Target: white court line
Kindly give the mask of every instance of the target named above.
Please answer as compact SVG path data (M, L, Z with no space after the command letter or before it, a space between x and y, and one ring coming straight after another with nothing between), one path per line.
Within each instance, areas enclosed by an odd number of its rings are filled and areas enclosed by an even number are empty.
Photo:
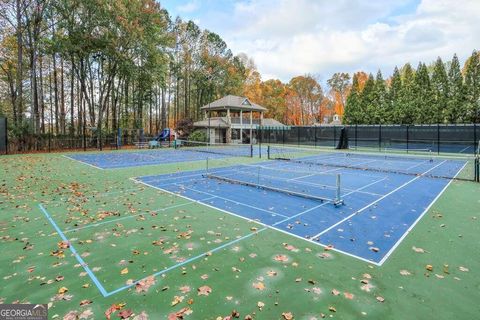
M193 204L196 202L191 201L190 202L174 205L167 207L150 211L148 212L144 212L133 215L125 216L118 218L106 221L103 221L86 225L82 227L69 229L64 230L64 233L72 232L81 230L102 225L119 221L143 215L149 215L150 213L157 212L161 212L175 208L187 205ZM202 201L210 199L214 197L207 197L209 198L202 199Z
M409 167L406 169L404 170L408 170L407 171L419 166L424 164L430 161L431 160L427 160L423 161L417 164L413 165L410 167Z
M333 247L331 247L320 242L316 241L311 238L306 238L298 235L276 227L270 226L270 228L285 234L311 243L325 248L327 247L332 251L333 251L352 257L363 261L369 263L373 264L377 266L380 266L377 262L358 256L341 250Z
M459 170L455 175L441 191L432 201L428 206L416 220L410 226L404 233L391 248L384 257L380 260L379 265L381 266L389 257L405 238L415 226L429 210L433 205L440 197L446 190L452 182L465 167L467 165L467 161Z
M313 239L317 238L334 228L347 220L360 213L382 200L394 193L398 191L416 180L420 178L427 173L432 170L446 162L446 160L444 160L444 161L421 174L406 182L400 186L388 193L364 207L348 216L333 225L314 236Z
M61 156L71 160L82 163L82 164L87 165L94 168L101 170L105 170L105 169L91 164L80 160L75 159L65 155L63 155Z
M293 219L319 208L328 204L328 201L313 207L299 213L270 225L263 223L255 219L251 219L217 207L208 204L203 202L198 201L162 188L149 184L139 180L134 180L136 182L161 191L192 201L192 200L208 207L242 219L247 221L256 223L270 229L280 231L283 233L319 246L325 247L326 246L316 241L313 241L281 229L276 228L275 226ZM355 258L365 262L371 263L376 265L376 263L359 256L345 252L346 255ZM356 190L360 190L361 190L366 188L374 184L384 181L387 177L381 179L368 184ZM347 196L356 192L355 190L344 195ZM339 250L333 249L333 250L341 253L345 253Z
M193 169L195 170L184 171L173 173L168 173L152 175L145 176L139 177L137 178L144 178L153 177L164 176L178 175L184 172L187 173L187 172L191 172L194 174L192 174L177 176L168 177L164 178L160 178L152 179L151 182L160 182L170 180L176 180L187 177L195 177L202 176L206 171L202 169ZM227 167L223 167L211 168L209 169L219 169L214 172L220 172L226 170L231 170L231 166ZM139 181L134 178L130 178L135 181ZM186 180L186 181L190 181L193 179L188 179L190 180ZM169 183L165 185L168 185L172 183Z
M233 200L229 198L218 196L208 192L198 190L174 183L174 185L178 186L178 187L187 189L195 192L212 196L216 198L228 201L234 203L238 205L249 207L253 209L269 213L274 215L277 216L277 215L285 218L289 217L272 211L260 208L257 207Z
M467 149L471 147L472 146L468 146L458 152L459 153L461 153Z

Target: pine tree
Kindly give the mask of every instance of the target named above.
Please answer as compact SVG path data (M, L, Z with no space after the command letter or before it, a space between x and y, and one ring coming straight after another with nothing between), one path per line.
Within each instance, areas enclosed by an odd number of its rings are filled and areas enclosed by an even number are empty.
M440 57L438 57L435 63L433 71L431 80L432 90L433 106L435 110L436 116L436 123L442 123L445 121L447 112L447 103L449 95L449 86L448 77L446 72L444 63Z
M399 96L398 113L398 120L400 124L413 124L416 115L415 112L416 100L415 77L415 73L413 69L408 62L402 69L402 84Z
M438 111L433 103L431 85L428 70L425 64L420 62L417 69L415 76L414 87L415 96L413 109L410 111L415 119L415 123L420 124L432 124L437 122L437 118Z
M352 80L352 87L348 96L346 102L345 110L343 118L344 122L348 124L359 124L359 117L358 119L360 104L360 94L358 78L357 74L355 73Z
M449 85L447 106L445 114L448 123L458 123L464 121L464 115L466 114L464 97L464 90L463 77L461 73L459 60L456 54L455 54L452 59L448 73L448 81Z
M360 109L361 114L360 115L361 123L366 124L375 124L375 118L377 114L377 110L374 102L375 98L375 94L374 90L375 82L373 75L370 73L366 83L361 95L360 104L361 108Z
M382 124L389 123L388 115L389 111L389 106L387 100L387 96L386 85L380 70L378 70L375 81L374 88L374 104L376 108L376 115L374 123L377 124Z
M402 89L402 82L400 73L398 68L395 67L392 78L390 87L388 92L389 100L388 98L389 104L389 114L387 114L390 123L396 124L400 123L401 107L401 102L400 97Z
M467 121L471 122L476 123L480 122L480 62L479 55L475 50L467 61L465 65L465 93L467 113Z

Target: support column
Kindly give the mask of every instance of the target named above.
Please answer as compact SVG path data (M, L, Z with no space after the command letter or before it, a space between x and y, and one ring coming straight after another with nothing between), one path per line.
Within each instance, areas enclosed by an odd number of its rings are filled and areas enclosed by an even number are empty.
M231 120L230 109L227 109L227 122L228 126L226 130L226 143L231 143L232 130L231 127Z
M253 144L253 111L250 111L250 144Z
M240 143L244 142L243 141L243 112L244 111L240 110Z

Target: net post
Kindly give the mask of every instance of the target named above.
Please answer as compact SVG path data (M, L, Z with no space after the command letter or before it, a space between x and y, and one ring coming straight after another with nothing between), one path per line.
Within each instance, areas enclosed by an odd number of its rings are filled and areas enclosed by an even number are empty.
M335 198L334 205L338 205L343 204L343 200L341 198L341 176L342 175L338 174L336 176L336 194Z
M267 147L267 159L271 159L271 153L270 155L271 152L270 148L272 147L269 145Z
M208 175L209 167L209 157L206 157L206 175Z
M250 157L254 158L253 157L253 144L250 144Z
M260 166L258 166L257 169L257 184L260 185Z

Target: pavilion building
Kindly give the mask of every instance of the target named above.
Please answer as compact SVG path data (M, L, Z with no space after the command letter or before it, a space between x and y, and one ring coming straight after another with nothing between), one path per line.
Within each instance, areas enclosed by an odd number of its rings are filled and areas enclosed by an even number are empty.
M207 137L209 137L209 142L214 143L256 143L258 129L263 126L274 127L283 127L283 124L274 119L268 118L264 118L264 114L267 109L250 101L248 98L231 95L228 95L200 108L204 115L204 120L195 122L194 127L199 128L203 128L207 130Z

